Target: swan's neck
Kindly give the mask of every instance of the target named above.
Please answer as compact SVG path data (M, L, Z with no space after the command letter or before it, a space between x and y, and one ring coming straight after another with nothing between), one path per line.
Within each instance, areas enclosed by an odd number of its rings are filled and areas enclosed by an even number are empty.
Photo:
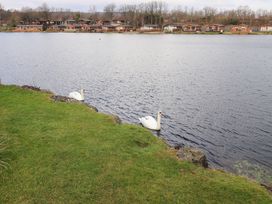
M83 101L84 99L84 90L82 89L81 88L80 93L81 94Z
M160 129L161 127L161 116L158 112L157 119L157 128Z

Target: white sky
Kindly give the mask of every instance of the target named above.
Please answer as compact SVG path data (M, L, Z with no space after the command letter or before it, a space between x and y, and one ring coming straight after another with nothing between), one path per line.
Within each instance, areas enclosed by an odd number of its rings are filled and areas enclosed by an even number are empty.
M138 3L147 2L153 0L0 0L0 4L1 4L7 9L19 9L22 7L28 7L35 8L45 2L50 6L48 7L62 8L74 10L79 11L87 11L90 5L96 5L97 10L101 10L106 4L111 3L115 3L118 5L126 3ZM272 0L164 0L168 4L171 9L179 5L183 6L192 7L199 9L208 6L214 7L218 9L229 9L236 8L240 6L248 5L251 9L257 10L255 9L265 9L272 10Z

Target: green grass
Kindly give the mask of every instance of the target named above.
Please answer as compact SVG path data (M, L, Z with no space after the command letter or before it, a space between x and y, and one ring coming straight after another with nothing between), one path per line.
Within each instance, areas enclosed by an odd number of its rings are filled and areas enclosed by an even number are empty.
M8 164L6 160L6 155L8 154L7 147L7 143L6 138L2 135L0 135L0 174L2 170L8 168Z
M83 105L54 102L50 100L48 94L26 90L13 86L0 86L0 135L8 136L8 154L4 154L9 164L9 168L0 172L0 203L272 203L272 197L266 190L253 181L215 170L204 169L190 163L178 161L175 157L175 153L162 142L145 129L132 125L117 125L110 116L95 112Z

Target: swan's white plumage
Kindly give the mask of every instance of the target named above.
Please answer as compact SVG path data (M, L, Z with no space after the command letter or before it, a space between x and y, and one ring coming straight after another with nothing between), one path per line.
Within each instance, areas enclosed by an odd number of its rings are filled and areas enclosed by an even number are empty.
M84 101L84 96L83 92L85 91L81 90L81 93L77 92L73 92L69 93L69 97L79 101Z
M157 120L151 116L147 116L140 118L139 119L142 125L147 128L153 130L160 130L161 128L160 122L161 118L161 112L159 112L158 115Z

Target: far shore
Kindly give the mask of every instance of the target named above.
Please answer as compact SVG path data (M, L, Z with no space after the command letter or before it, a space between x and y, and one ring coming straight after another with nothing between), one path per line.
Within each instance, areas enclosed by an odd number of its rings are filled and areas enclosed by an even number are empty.
M222 32L224 33L216 32L141 32L137 31L129 32L91 32L77 31L73 32L65 31L60 32L58 31L25 31L27 32L8 30L1 30L0 28L0 32L7 33L86 33L95 34L99 33L110 34L157 34L176 35L272 35L272 32L249 32L251 33L237 32L234 33L230 32Z

